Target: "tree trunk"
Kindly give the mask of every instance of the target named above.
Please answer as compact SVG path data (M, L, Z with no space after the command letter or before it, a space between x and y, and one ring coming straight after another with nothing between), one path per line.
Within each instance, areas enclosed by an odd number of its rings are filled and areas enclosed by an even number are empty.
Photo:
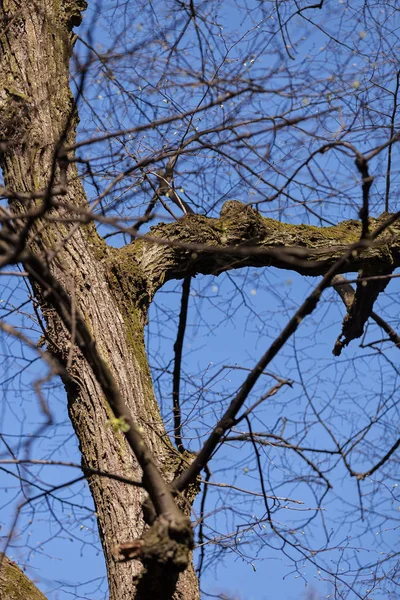
M88 210L86 197L74 166L68 167L68 185L64 183L62 146L74 143L77 118L68 81L69 63L73 43L72 26L79 24L81 2L56 2L52 0L39 0L34 3L1 2L2 45L0 93L0 133L3 153L1 161L6 187L21 195L12 201L12 209L23 214L19 227L22 240L49 264L52 274L70 294L75 308L83 316L100 353L109 366L132 417L144 430L144 437L167 481L176 476L181 460L166 435L154 393L144 345L143 331L147 316L148 302L145 278L131 260L128 274L119 265L114 252L99 237L93 224L75 225L71 208ZM70 377L66 382L70 418L79 440L83 465L141 481L141 471L122 433L109 426L113 415L90 368L79 352L73 349L70 338L54 310L47 305L45 295L35 285L35 292L45 319L47 348L66 365ZM99 476L89 476L88 481L95 503L99 529L107 567L111 600L136 598L137 583L135 578L142 566L137 561L117 562L113 554L113 546L140 537L144 527L142 511L143 490ZM194 571L191 567L181 575L175 592L164 593L163 584L153 597L191 600L200 597ZM30 196L53 185L66 188L66 192L55 197L50 193L39 199L27 201ZM51 206L56 199L69 208Z

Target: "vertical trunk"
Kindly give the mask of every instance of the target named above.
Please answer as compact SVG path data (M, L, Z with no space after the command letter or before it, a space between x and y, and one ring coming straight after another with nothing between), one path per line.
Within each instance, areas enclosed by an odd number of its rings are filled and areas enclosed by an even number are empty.
M129 264L118 261L118 251L107 248L92 224L77 227L72 221L72 210L50 207L50 216L63 219L58 221L25 217L20 227L34 251L50 262L52 273L72 295L76 308L83 316L103 357L108 362L131 415L144 428L146 441L167 479L175 475L176 455L165 432L154 394L144 344L143 332L147 310L146 281L133 261ZM81 2L46 0L16 2L3 0L0 4L1 36L0 95L0 140L4 150L1 163L6 184L10 190L28 194L46 189L53 174L55 182L61 182L60 171L55 158L55 149L59 143L72 144L75 138L76 117L68 81L68 65L72 47L71 27L79 23L79 9ZM67 365L72 381L67 387L70 417L79 440L83 463L87 466L141 480L141 472L122 434L114 432L107 424L112 414L90 369L79 353L71 350L69 337L52 309L48 307L39 290L35 290L46 321L49 349ZM107 565L111 600L136 598L134 577L141 568L137 562L117 563L113 557L113 545L140 537L144 527L142 511L143 492L138 488L92 475L88 480L97 511L99 529ZM65 205L87 208L87 201L75 167L69 166L67 193L57 198ZM187 600L199 597L194 571L190 569L182 574L172 598ZM23 213L48 212L50 196L41 200L14 203L13 208Z

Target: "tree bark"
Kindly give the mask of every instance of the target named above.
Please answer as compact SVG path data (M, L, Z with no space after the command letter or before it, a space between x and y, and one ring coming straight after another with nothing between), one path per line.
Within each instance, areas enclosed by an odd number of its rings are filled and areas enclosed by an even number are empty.
M26 576L16 564L9 559L3 554L0 553L0 600L46 600L45 596L38 589Z
M362 228L361 221L347 220L330 227L319 227L302 224L296 225L279 222L265 217L250 207L238 201L227 201L222 208L220 218L210 218L199 215L187 215L175 223L153 226L149 234L118 251L120 261L139 264L146 279L150 298L167 281L201 273L217 275L225 271L246 267L272 266L292 270L304 275L322 276L354 245L354 252L341 269L342 273L364 270L368 264L368 275L388 274L400 265L400 226L396 216L384 212L378 219L370 218L371 237L360 242ZM380 228L384 230L374 239L374 233ZM384 227L390 221L390 226Z

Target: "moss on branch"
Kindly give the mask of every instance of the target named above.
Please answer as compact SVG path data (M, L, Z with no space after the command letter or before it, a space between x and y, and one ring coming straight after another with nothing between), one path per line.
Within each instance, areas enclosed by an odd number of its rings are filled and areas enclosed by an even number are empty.
M122 263L138 265L147 283L149 299L165 281L199 273L217 275L224 271L249 266L257 267L270 266L293 270L306 275L321 275L348 250L349 246L358 242L361 235L361 221L347 220L330 227L320 227L303 224L296 225L284 223L265 217L250 207L238 201L229 201L224 204L219 218L210 218L199 215L187 215L175 223L157 225L151 229L148 235L119 250L115 258ZM359 252L343 268L342 272L354 272L362 268L367 262L371 268L378 271L400 265L400 225L396 223L389 227L368 247ZM376 219L370 219L370 230L373 231L390 216L385 213Z
M7 558L4 554L0 553L0 561L1 565L0 574L0 598L4 598L4 600L46 600L45 596L37 588L26 576L20 568L13 562Z

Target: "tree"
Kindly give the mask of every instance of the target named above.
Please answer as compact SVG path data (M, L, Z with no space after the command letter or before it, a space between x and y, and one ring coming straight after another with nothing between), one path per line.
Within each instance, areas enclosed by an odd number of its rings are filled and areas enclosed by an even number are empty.
M344 415L315 406L303 372L297 383L309 400L302 419L282 413L279 427L256 431L257 412L294 383L289 373L274 377L273 386L256 387L290 338L307 323L331 285L344 302L345 316L333 350L336 356L365 333L368 320L374 320L385 333L385 340L369 342L377 367L381 356L397 372L390 355L400 343L393 324L374 311L378 296L387 286L400 260L398 215L393 209L398 174L394 167L399 70L397 60L398 40L390 25L396 10L387 3L350 5L247 2L230 17L232 30L226 33L219 21L227 18L216 2L139 3L140 8L117 2L92 7L79 39L75 33L86 7L82 0L38 0L34 2L2 1L1 114L1 166L4 175L1 241L2 268L20 265L32 288L33 306L43 334L40 340L21 332L17 324L3 320L2 331L32 348L49 365L49 374L35 383L47 421L38 435L51 425L51 414L42 390L54 375L60 376L67 392L69 413L82 455L82 469L93 497L107 569L110 598L170 598L191 600L199 597L198 579L192 564L194 537L189 513L197 494L211 487L210 469L224 443L252 448L263 511L254 521L265 524L275 547L321 566L331 535L318 550L274 516L289 498L279 498L262 462L269 448L284 448L300 460L290 468L293 487L297 479L309 486L316 505L310 525L318 518L332 487L329 474L336 462L358 484L362 512L367 496L380 503L378 492L363 491L364 481L379 472L388 485L397 463L398 435L390 426L398 407L392 383L357 424L357 403L351 406L353 423L339 432L335 420ZM286 270L320 278L268 347L215 412L214 422L186 423L190 416L182 408L182 356L191 280L198 275L239 274L250 268ZM172 408L162 411L157 403L144 340L149 308L162 285L183 279L181 308L174 353ZM393 549L374 565L374 585L390 591L395 585ZM350 585L340 574L322 567L344 597L359 590L352 564ZM31 442L24 445L25 458L10 456L19 465L33 460ZM319 52L326 62L322 66L310 45L324 39ZM237 32L241 10L247 30L240 36ZM192 453L187 439L199 435L199 444ZM330 443L313 437L316 428L323 430ZM106 38L107 51L98 48L96 35ZM112 14L115 37L104 29ZM79 106L83 121L76 140ZM362 578L369 561L356 567ZM364 41L367 37L375 52L373 58ZM70 68L74 43L78 51ZM173 427L166 425L172 410ZM207 539L200 525L200 541Z

